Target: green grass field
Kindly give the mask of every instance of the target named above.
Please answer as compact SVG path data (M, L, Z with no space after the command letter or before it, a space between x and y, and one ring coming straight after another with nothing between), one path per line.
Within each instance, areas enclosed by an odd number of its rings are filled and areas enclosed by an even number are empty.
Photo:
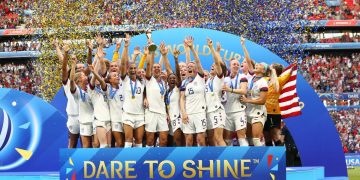
M360 167L354 167L356 168L348 169L348 174L349 180L360 180Z

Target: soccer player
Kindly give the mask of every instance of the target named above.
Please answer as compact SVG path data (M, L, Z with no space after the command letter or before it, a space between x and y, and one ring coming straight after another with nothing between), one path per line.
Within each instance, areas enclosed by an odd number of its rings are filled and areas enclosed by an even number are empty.
M89 92L94 109L94 119L95 123L94 124L96 128L96 136L98 137L100 144L100 148L105 148L110 147L111 143L111 129L110 112L108 102L109 89L103 78L98 75L98 72L103 69L104 63L104 55L102 48L98 48L97 54L96 55L98 58L96 62L95 70L92 77L90 81L90 87Z
M124 147L124 131L122 123L123 105L124 98L123 91L123 83L120 82L120 78L119 73L115 72L110 72L107 77L107 82L110 84L108 85L109 91L109 96L108 94L109 101L110 115L112 131L112 134L115 140L115 147Z
M199 58L197 53L194 48L194 41L193 37L187 37L185 40L185 44L189 47L194 55L195 63L191 62L187 64L188 72L188 77L184 80L180 89L181 93L180 98L180 102L181 116L183 124L183 128L182 129L185 135L186 142L186 146L193 146L193 134L196 134L197 144L200 146L205 146L205 132L207 127L206 116L205 88L204 72Z
M93 107L90 97L87 92L88 86L88 78L83 71L75 73L76 61L77 60L72 60L70 76L70 89L72 94L77 101L79 101L79 114L80 130L80 134L82 146L84 148L91 148L92 146L93 123L94 120ZM90 70L93 71L92 65L90 65Z
M254 71L254 75L249 83L248 92L248 97L242 96L240 98L241 103L247 103L247 120L251 125L252 139L254 146L262 146L260 139L262 137L263 127L265 123L267 117L267 113L265 105L268 88L268 84L265 78L266 73L267 75L269 70L267 63L256 63Z
M72 95L70 88L70 81L68 80L69 74L67 66L68 57L68 53L70 49L68 44L63 45L64 55L58 57L61 62L62 60L62 81L64 89L64 92L67 98L67 101L66 110L68 118L67 123L69 138L68 148L76 148L79 135L80 128L79 121L79 101L73 96ZM70 58L74 59L77 57L73 56Z
M178 56L180 55L180 51L179 51L175 49L173 53L174 55L176 74L174 74L170 66L170 64L167 58L164 61L167 72L167 74L169 74L167 82L169 87L166 93L166 100L165 98L169 122L170 120L170 132L169 132L173 137L174 143L175 141L176 146L182 146L184 145L183 140L184 142L183 133L181 127L182 124L180 114L180 91L181 81L180 68L178 60Z
M206 83L205 94L207 109L207 129L211 132L207 134L211 145L220 146L227 146L223 138L223 130L225 126L226 114L223 106L221 102L222 91L222 87L224 83L224 78L226 71L226 66L222 62L220 55L214 50L213 43L211 39L207 39L207 43L210 49L214 59L214 63L211 67L210 76Z
M246 134L247 120L245 111L246 105L240 102L240 96L247 94L247 87L248 83L247 79L245 75L240 73L239 70L240 65L237 59L232 59L230 62L230 76L225 78L225 84L222 90L226 91L227 100L225 104L225 109L227 117L225 124L225 133L224 133L227 145L230 145L232 140L231 139L231 132L237 131L236 132L240 147L241 146L248 146L248 143L246 139Z
M121 60L121 67L120 65L122 83L123 83L124 98L123 107L123 112L122 119L124 128L125 136L125 142L124 147L127 148L132 147L133 142L133 138L135 138L135 147L142 147L142 141L144 133L144 94L143 96L144 90L144 84L141 79L138 78L136 74L137 70L137 67L135 63L130 63L127 69L126 63L128 60L128 48L130 44L130 37L127 33L124 42L124 47Z
M159 132L159 146L163 147L167 145L167 138L169 129L168 127L166 110L165 105L165 99L164 101L166 90L166 84L161 78L161 68L160 64L154 63L154 52L151 52L150 59L147 63L146 74L145 73L146 83L145 82L148 106L148 107L145 111L145 120L146 142L146 147L154 147L154 139L155 133ZM161 43L160 48L160 52L163 59L167 58L168 51L164 43Z

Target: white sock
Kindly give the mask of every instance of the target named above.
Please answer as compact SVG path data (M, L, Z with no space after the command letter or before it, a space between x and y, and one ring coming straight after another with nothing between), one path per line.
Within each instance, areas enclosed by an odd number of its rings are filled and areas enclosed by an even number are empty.
M252 138L254 145L255 146L263 146L263 145L260 140L260 138Z
M248 138L250 137L247 138L249 146L254 146L253 138Z
M142 144L135 144L135 147L139 148L140 146L140 148L143 147Z
M132 146L132 142L125 142L124 148L131 148Z
M108 144L100 144L100 148L107 148L108 146Z
M244 138L240 138L238 139L239 145L240 146L249 146L249 145L248 141Z
M151 145L153 146L146 145L146 148L151 148L155 146Z
M227 146L231 146L232 144L232 140L230 139L226 139L225 142Z

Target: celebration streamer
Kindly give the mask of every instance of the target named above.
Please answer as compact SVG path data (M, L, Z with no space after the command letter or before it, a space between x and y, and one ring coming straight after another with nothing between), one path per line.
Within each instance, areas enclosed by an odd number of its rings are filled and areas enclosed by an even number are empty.
M119 25L126 24L137 25L131 31L136 31L142 27L151 27L154 29L159 29L179 27L195 27L213 29L230 33L240 35L261 45L266 47L281 57L291 62L301 59L304 55L304 51L296 45L303 43L303 36L314 29L305 28L307 24L302 21L309 5L306 1L298 0L291 1L287 0L280 1L260 0L217 0L213 1L195 0L180 0L176 1L160 0L151 1L147 0L126 1L104 0L97 1L93 0L55 0L43 1L37 0L34 6L33 22L32 26L43 28L42 36L39 39L42 45L41 50L41 55L37 62L38 73L43 77L41 87L42 97L50 101L61 85L61 75L60 70L61 64L55 54L53 42L58 39L60 46L65 42L70 41L71 53L77 56L78 60L84 62L86 58L86 50L85 39L92 38L96 30L90 32L85 26L101 27L101 25Z

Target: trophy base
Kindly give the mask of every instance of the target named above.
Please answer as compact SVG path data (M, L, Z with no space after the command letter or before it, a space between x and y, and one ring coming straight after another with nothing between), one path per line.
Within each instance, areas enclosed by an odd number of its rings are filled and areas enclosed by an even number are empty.
M151 51L156 51L157 47L155 44L151 44L148 46L148 50Z

